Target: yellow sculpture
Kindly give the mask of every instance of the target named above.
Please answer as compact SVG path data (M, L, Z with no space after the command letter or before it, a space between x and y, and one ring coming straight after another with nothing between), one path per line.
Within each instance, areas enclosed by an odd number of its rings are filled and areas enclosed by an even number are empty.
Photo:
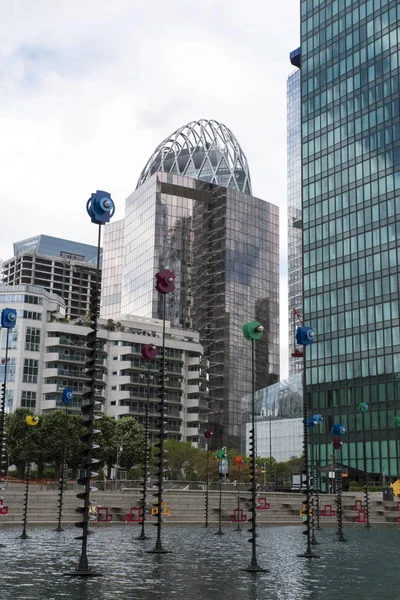
M171 512L171 509L168 507L166 502L161 502L162 510L161 514L164 515L170 516ZM158 506L153 506L151 512L152 516L157 515L158 513Z
M400 479L398 479L392 484L391 485L391 486L393 490L394 495L398 498L400 497Z
M27 416L26 417L26 424L29 426L36 426L39 422L39 417L37 416L33 416L29 415Z

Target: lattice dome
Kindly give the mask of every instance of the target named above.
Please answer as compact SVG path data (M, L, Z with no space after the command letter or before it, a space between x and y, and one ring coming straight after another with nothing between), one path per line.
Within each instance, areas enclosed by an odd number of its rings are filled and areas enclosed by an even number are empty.
M235 136L225 125L212 120L202 119L198 121L193 121L175 131L172 135L168 136L156 149L148 161L139 178L137 188L157 171L172 173L217 184L244 192L250 195L252 194L251 181L247 160Z

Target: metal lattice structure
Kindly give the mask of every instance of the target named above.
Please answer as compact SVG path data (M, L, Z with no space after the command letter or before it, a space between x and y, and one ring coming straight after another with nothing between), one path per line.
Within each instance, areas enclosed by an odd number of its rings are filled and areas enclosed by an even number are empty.
M172 173L212 183L237 190L252 195L251 180L247 160L240 146L238 141L229 128L214 120L202 119L198 121L193 121L178 129L164 140L156 149L145 166L138 180L137 189L156 172Z

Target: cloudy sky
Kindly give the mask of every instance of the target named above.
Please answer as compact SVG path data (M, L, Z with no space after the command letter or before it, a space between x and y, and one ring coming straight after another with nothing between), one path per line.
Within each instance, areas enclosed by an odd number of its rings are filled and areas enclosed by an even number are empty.
M1 45L0 50L0 162L1 166L0 203L3 223L0 244L0 258L12 256L12 242L40 233L95 243L96 233L85 212L85 204L92 191L103 189L111 192L117 207L116 218L123 216L125 198L134 190L140 172L152 151L164 137L186 122L200 118L211 118L225 123L237 136L249 160L254 194L281 207L282 273L282 375L286 374L287 355L286 266L286 78L293 71L287 56L299 43L299 0L113 0L11 0L2 3L0 14Z

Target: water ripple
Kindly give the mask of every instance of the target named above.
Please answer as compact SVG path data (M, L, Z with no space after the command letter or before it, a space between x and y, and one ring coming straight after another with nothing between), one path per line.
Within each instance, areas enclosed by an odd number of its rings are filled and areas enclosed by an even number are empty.
M250 574L241 570L249 564L251 547L246 541L248 533L227 529L225 536L215 536L215 528L170 526L163 529L164 546L172 552L161 556L147 553L154 545L154 540L137 541L138 528L120 527L97 528L88 541L90 567L103 572L103 577L84 580L64 576L76 568L80 553L80 543L74 540L77 531L72 526L59 535L49 527L29 527L31 538L25 541L18 538L20 531L13 528L3 528L0 535L1 541L5 546L2 550L3 559L0 600L107 600L114 598L121 600L273 600L336 600L341 597L356 600L392 599L397 593L395 577L400 540L398 531L387 529L353 529L346 532L348 543L338 543L333 529L319 531L319 545L314 548L321 558L310 561L296 556L304 550L304 538L299 527L280 527L260 528L257 540L259 562L269 572ZM154 536L156 531L152 527L148 534Z

